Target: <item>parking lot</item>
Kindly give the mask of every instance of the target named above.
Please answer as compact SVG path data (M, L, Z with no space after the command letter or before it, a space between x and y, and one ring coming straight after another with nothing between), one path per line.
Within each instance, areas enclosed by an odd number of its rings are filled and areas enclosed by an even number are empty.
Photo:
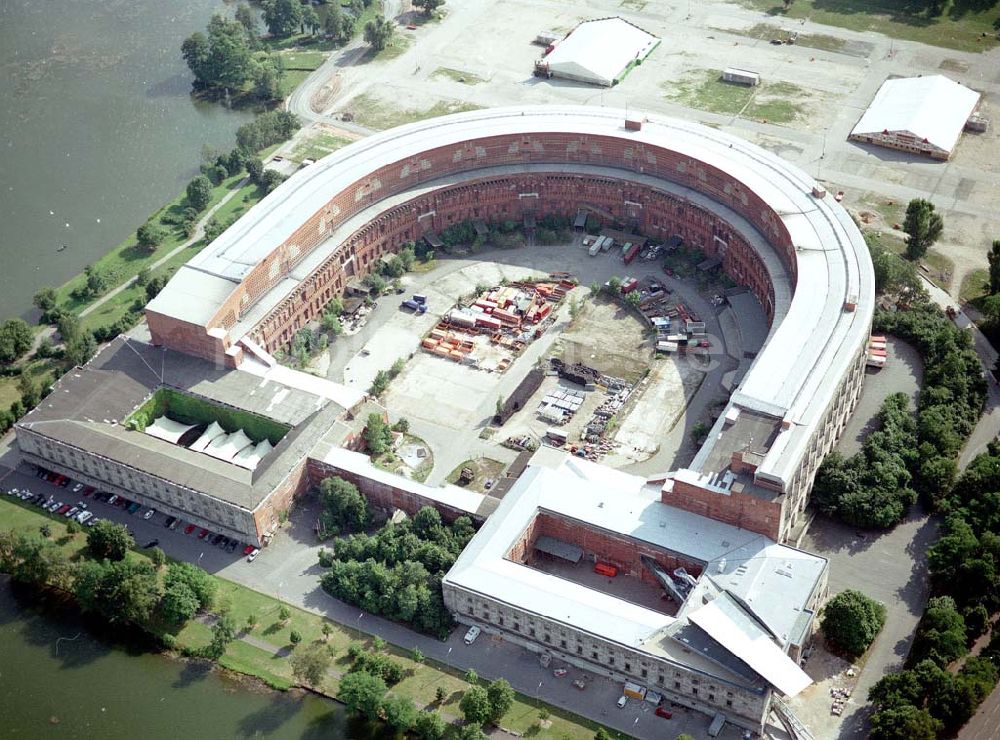
M41 507L42 503L59 505L49 512L56 516L61 510L63 518L75 507L74 519L84 512L92 512L83 524L85 528L103 519L126 525L139 547L160 547L170 557L197 563L210 572L217 572L231 565L246 566L247 543L223 541L222 536L184 521L178 522L172 529L167 527L169 517L159 512L146 516L151 510L146 507L131 506L135 503L119 497L113 504L110 496L71 480L65 480L65 485L38 476L33 466L24 463L14 470L0 469L5 475L0 476L0 488L5 496L15 489L21 492L30 491L31 495L25 502Z

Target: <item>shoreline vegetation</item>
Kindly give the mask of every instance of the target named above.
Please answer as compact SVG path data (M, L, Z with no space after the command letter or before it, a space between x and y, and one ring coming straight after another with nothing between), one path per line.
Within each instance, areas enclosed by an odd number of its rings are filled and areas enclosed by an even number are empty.
M209 606L178 610L187 621L165 623L163 606L145 617L149 622L131 625L129 641L179 658L211 661L219 670L253 678L269 688L284 691L299 689L339 701L355 714L423 737L478 738L469 728L478 729L480 722L463 722L462 699L474 685L486 691L495 684L426 658L419 650L402 649L347 625L343 625L191 566L167 560L160 551L140 549L129 537L128 548L113 552L120 543L112 536L108 552L120 561L98 560L86 536L74 524L5 495L0 500L4 528L0 532L0 572L9 571L13 581L29 588L33 598L46 599L37 593L43 577L46 591L54 595L61 607L72 606L89 625L105 626L110 618L99 606L82 604L79 597L91 592L82 582L93 571L120 566L161 582L160 604L184 604L182 580ZM479 719L521 734L585 740L592 737L600 725L512 691L499 712L486 714ZM373 710L357 703L350 687L363 673L385 683ZM143 590L139 594L112 593L132 607L142 603ZM423 734L427 724L440 725L440 733Z

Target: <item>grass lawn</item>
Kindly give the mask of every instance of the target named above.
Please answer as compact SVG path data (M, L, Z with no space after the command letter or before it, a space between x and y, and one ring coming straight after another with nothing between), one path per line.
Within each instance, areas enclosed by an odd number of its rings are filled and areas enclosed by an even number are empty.
M436 77L448 78L460 83L472 86L486 82L485 79L475 74L455 69L443 67L438 67L431 76Z
M458 112L477 110L481 106L459 101L440 101L430 108L422 111L403 109L381 101L365 93L353 99L348 105L347 112L351 113L355 122L373 129L384 130L408 123L427 119Z
M972 52L987 50L999 44L993 25L1000 16L1000 4L976 2L972 0L945 0L943 12L937 17L930 16L929 3L915 4L906 0L796 0L786 12L777 0L739 0L748 7L790 19L808 18L811 22L859 31L873 31L893 37L911 40L932 45Z
M48 387L52 383L54 376L53 371L56 361L51 359L33 359L25 362L22 372L28 374L39 383L42 388ZM21 400L21 393L19 387L19 377L7 376L0 376L0 408L7 410L15 401Z
M288 96L313 72L308 70L286 70L280 82L280 94L283 99Z
M960 289L960 300L963 302L974 302L988 294L989 286L989 273L987 269L981 268L967 273L962 282Z
M507 464L489 458L481 457L467 460L458 465L446 478L448 483L460 485L459 480L462 469L467 467L472 469L475 477L466 487L470 490L485 493L485 483L490 479L496 480Z
M720 70L702 70L682 81L662 83L667 98L676 101L693 108L729 115L739 115L746 118L765 119L772 123L786 123L794 120L802 111L801 101L807 92L793 84L784 82L764 83L754 87L723 82Z
M846 41L836 37L824 34L807 34L799 33L796 38L795 45L827 51L840 51L845 47ZM723 29L730 33L741 35L756 39L770 40L775 39L785 39L790 36L790 32L776 25L765 23L759 23L750 28L741 30L733 29Z
M312 135L308 135L298 140L287 158L299 163L306 159L318 160L352 142L347 138L320 130Z

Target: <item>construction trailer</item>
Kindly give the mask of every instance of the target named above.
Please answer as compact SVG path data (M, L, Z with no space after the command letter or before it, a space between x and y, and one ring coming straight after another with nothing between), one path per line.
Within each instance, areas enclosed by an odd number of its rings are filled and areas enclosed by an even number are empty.
M741 69L732 67L729 67L723 70L722 79L726 82L754 87L760 84L760 74L756 72Z

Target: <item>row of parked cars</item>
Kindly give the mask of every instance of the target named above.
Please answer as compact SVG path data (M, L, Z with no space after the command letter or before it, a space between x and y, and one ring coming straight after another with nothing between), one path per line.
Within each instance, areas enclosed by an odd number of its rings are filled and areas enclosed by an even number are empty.
M99 520L83 501L79 501L75 506L58 501L52 496L46 498L44 494L34 494L26 489L20 490L15 488L8 491L8 495L15 495L27 502L34 503L51 512L75 519L82 524L92 526ZM84 498L92 496L94 501L100 501L123 510L134 516L143 506L118 495L104 492L78 482L73 485L72 492L81 494ZM208 530L189 523L184 529L184 534L193 535L198 529L197 537L232 554L241 543L218 533L214 535ZM35 476L57 486L66 488L73 482L64 475L38 468ZM254 561L259 553L259 549L252 545L248 545L243 548L243 553L249 563ZM175 531L182 522L178 517L168 516L164 522L164 527ZM143 519L150 520L156 513L155 509L149 508L141 514Z

